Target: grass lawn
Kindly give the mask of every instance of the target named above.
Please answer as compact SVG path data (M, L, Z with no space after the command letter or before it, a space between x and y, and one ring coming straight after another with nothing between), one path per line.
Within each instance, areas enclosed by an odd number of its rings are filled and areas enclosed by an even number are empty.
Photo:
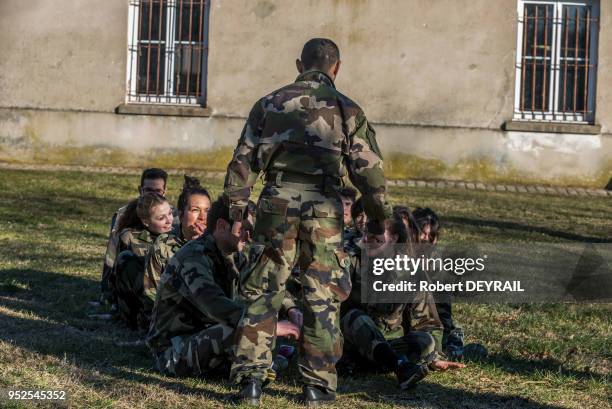
M154 373L147 348L119 343L138 340L138 335L116 323L88 318L94 312L87 302L98 298L100 272L111 214L135 195L139 177L81 173L17 171L2 171L0 179L0 316L0 388L39 389L63 389L68 392L70 407L168 408L225 407L232 388L226 381L170 378ZM400 393L392 375L366 375L340 379L338 407L424 407L498 408L515 407L554 408L611 407L610 371L612 367L612 306L608 304L543 304L534 305L457 305L455 311L469 341L486 344L491 356L484 362L470 364L463 372L434 373L414 390ZM392 188L390 198L395 203L433 207L442 217L444 242L495 241L522 242L539 241L597 241L612 239L612 202L609 198L544 196L529 194L411 188ZM264 401L265 407L282 408L296 406L300 388L293 377L284 377L270 387ZM170 197L175 202L181 183L180 177L169 179ZM214 195L220 192L221 180L204 180ZM7 401L0 401L0 407L11 407Z

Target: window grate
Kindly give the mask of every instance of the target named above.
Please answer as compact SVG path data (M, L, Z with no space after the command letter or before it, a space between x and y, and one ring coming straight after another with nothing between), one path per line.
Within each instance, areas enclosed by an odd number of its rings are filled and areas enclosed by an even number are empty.
M129 30L127 88L127 102L171 104L196 104L205 105L208 44L208 29L209 1L203 0L131 0L129 12Z
M579 122L593 122L595 107L595 81L597 65L596 46L599 23L598 3L594 1L527 1L519 0L518 38L517 43L515 119Z

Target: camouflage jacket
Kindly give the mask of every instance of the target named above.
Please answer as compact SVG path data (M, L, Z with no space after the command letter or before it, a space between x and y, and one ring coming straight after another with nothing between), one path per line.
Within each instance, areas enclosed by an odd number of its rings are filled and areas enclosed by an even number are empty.
M354 227L344 227L343 234L343 246L344 252L351 257L355 257L361 254L361 249L359 246L359 242L363 236L363 235L359 230Z
M136 256L145 258L150 248L158 236L154 235L146 229L138 229L128 228L121 231L118 237L119 237L116 249L116 254L119 255L122 251L129 250L133 252Z
M157 290L157 285L163 272L167 265L170 259L187 241L183 236L180 225L173 232L159 235L151 247L145 259L144 292L145 296L154 302Z
M114 214L111 220L109 236L103 264L101 285L102 289L102 298L106 301L111 301L111 292L109 284L109 280L118 254L119 238L120 232L117 231L117 227L122 216L127 208L127 204L117 210ZM180 225L177 210L173 206L173 225L175 228Z
M235 328L242 315L243 309L242 305L232 298L234 283L239 275L234 263L221 253L211 233L189 242L182 247L169 262L160 279L146 344L155 352L159 352L170 346L172 337L193 334L220 322Z
M375 133L360 107L336 89L332 80L321 71L308 71L297 77L296 81L264 97L254 104L228 167L225 183L225 196L230 206L232 220L239 220L247 205L251 189L260 173L273 173L278 171L301 174L326 176L341 178L348 174L351 181L360 191L364 197L364 204L369 220L380 221L390 216L390 208L385 201L385 181L382 157L375 138Z
M352 289L348 299L341 306L341 316L356 308L367 313L387 336L401 335L402 331L414 330L429 331L436 340L437 348L440 344L438 331L443 328L438 316L432 294L428 292L419 292L413 296L410 303L363 303L361 297L362 284L361 267L361 255L363 250L360 244L350 241L356 236L350 236L344 241L345 252L349 253L351 262L350 269L351 273Z

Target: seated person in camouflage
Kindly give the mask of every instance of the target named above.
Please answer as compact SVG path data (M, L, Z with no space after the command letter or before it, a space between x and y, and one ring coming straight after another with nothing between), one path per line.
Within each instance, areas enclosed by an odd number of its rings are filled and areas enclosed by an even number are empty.
M145 270L143 286L144 290L143 307L142 314L145 320L144 327L148 329L148 323L155 299L158 283L161 275L171 257L186 243L203 235L207 226L207 217L211 203L208 191L201 186L198 179L185 175L183 189L178 199L178 210L180 225L168 233L159 235L153 244L145 259Z
M167 233L172 230L173 222L172 210L167 200L162 196L156 193L146 193L130 203L120 221L119 226L119 239L116 249L117 258L110 278L111 288L115 291L119 313L122 320L131 328L141 328L146 329L147 323L141 315L143 303L146 299L144 295L144 264L145 258L156 238L161 234Z
M233 293L239 274L233 261L233 255L243 249L248 235L243 227L239 236L233 235L229 217L229 208L219 199L212 204L208 217L208 232L203 236L184 245L174 256L161 276L146 342L153 354L158 370L165 374L177 376L195 376L204 375L224 364L228 366L234 344L234 331L244 309L241 303L234 298ZM276 330L279 335L299 338L300 332L296 325L287 321L279 321Z
M348 255L353 256L357 255L360 251L359 245L363 237L367 221L367 217L364 209L363 200L359 197L353 204L350 211L351 217L351 226L347 228L346 225L343 232L343 249Z
M414 385L428 374L429 369L440 370L463 367L465 365L441 360L436 351L436 342L430 334L423 330L416 330L412 327L413 319L409 317L413 304L365 304L361 302L361 253L359 252L351 257L351 276L353 287L350 296L341 306L341 327L345 339L344 362L357 358L365 359L370 367L377 364L382 369L395 371L401 389L406 389ZM406 243L408 234L402 222L397 220L386 220L384 236L369 234L366 238L368 254L372 257L384 257L388 252L391 257L390 245ZM429 325L438 317L434 314L430 314ZM425 310L426 305L419 305L419 309Z
M361 197L355 201L351 208L351 216L353 225L352 228L356 230L362 237L364 234L368 220L364 205L363 198Z
M104 261L101 279L101 294L100 301L106 304L113 305L117 302L109 284L109 277L114 266L117 254L116 250L119 239L120 230L117 228L121 219L127 208L127 204L117 210L111 219L109 236ZM151 168L143 171L138 189L139 195L146 193L156 193L165 197L166 193L167 179L167 174L164 170L156 168ZM176 216L176 212L173 213L176 226L178 223Z
M339 193L343 208L343 218L344 230L349 229L353 227L353 219L351 213L352 207L356 200L357 193L355 189L350 187L343 187Z
M464 345L464 333L462 328L455 323L452 314L452 304L449 297L448 301L436 303L437 310L443 327L442 348L449 358L458 359L466 358L471 359L479 359L486 355L487 351L485 347L479 344L473 344ZM438 241L440 234L440 221L438 216L431 208L416 208L412 214L410 224L413 240L419 243L426 243L435 246ZM433 247L428 251L433 251Z

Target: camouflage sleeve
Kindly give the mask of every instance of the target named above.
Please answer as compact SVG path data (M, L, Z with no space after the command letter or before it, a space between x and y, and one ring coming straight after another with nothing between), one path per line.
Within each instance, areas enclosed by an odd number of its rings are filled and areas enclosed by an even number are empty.
M256 155L263 121L265 116L261 99L252 108L230 162L228 166L224 186L224 195L226 202L230 207L230 218L233 220L242 220L243 214L246 210L252 186L254 185L261 170L257 168Z
M415 293L413 301L403 310L403 322L405 331L412 330L428 332L435 339L435 351L439 354L442 350L442 345L443 325L439 318L434 298L432 293L427 291Z
M156 294L157 292L155 287L159 281L167 260L163 259L157 241L151 246L151 247L145 258L145 277L148 277L148 283L152 285L152 287L147 288L146 284L144 290L144 295L151 300L155 301Z
M285 296L282 301L280 313L286 315L288 311L292 308L297 308L297 305L293 297L289 291L285 291Z
M101 285L102 301L110 303L113 301L113 298L110 280L112 279L112 273L115 263L119 238L117 232L113 230L110 234L105 254L102 271Z
M348 163L349 177L354 186L358 188L363 197L365 210L369 220L368 227L373 233L380 233L384 232L382 222L391 215L391 208L386 201L386 181L384 176L382 155L376 141L376 135L374 129L368 122L364 114L360 113L357 117L355 130L349 137L349 148Z
M185 298L191 301L194 306L206 316L210 319L220 323L224 323L234 328L237 326L238 322L242 315L243 307L236 301L226 296L223 290L215 281L213 275L213 265L209 258L200 253L189 256L183 260L180 275L182 282L179 290Z

